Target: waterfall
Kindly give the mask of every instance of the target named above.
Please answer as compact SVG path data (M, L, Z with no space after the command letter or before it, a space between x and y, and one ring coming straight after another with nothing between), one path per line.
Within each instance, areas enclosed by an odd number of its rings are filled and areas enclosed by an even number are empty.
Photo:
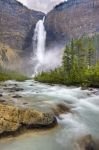
M32 62L31 61L33 68L33 76L34 76L39 73L39 72L52 70L56 68L61 65L62 55L63 51L58 44L54 47L50 49L47 48L47 50L45 49L46 43L46 32L44 24L45 18L45 16L43 19L38 21L35 28L33 38L33 47Z
M38 21L35 28L34 32L33 41L33 56L35 60L36 63L34 68L34 72L35 74L41 71L42 71L42 69L44 61L45 49L46 37L46 33L44 25L45 16L43 19Z

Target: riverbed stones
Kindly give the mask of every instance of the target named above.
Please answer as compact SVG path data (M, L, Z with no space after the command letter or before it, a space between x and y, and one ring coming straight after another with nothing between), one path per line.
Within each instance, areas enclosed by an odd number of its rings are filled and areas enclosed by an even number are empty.
M90 134L88 135L83 136L76 141L75 145L74 150L96 150L96 145L94 141L92 136Z
M3 94L0 93L0 97L3 97Z
M5 134L9 135L9 134L13 135L12 134L19 131L20 130L27 129L40 128L44 127L48 128L49 127L54 127L52 126L56 125L56 119L53 114L49 113L45 113L37 111L33 109L29 109L18 107L8 105L0 104L0 136L5 135L3 134L7 135Z
M6 90L12 93L12 92L16 92L23 91L25 89L18 87L14 87L8 88L9 87L3 89Z
M19 98L18 99L23 97L20 95L15 95L11 97L15 98Z
M23 105L28 105L28 103L24 102Z
M58 116L61 114L68 113L72 112L71 111L70 108L63 103L59 103L57 104L55 105L57 106L53 106L52 109L55 115Z
M0 99L0 103L3 103L7 101L3 99Z

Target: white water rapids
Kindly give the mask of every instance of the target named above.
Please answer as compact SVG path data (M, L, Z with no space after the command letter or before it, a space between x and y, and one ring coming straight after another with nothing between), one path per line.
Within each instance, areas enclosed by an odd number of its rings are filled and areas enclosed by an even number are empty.
M24 107L27 107L35 108L38 110L44 111L48 111L50 110L50 106L53 106L57 104L55 103L63 103L71 108L71 113L60 115L61 119L58 119L59 127L51 131L50 131L43 133L37 133L36 136L32 132L30 136L28 135L22 138L17 138L6 141L0 142L0 150L53 150L74 150L74 143L76 139L84 135L90 134L94 137L99 139L99 91L96 89L93 90L97 92L95 94L93 91L85 90L81 90L81 88L71 87L62 86L56 85L50 86L52 85L47 85L32 81L28 81L20 83L19 82L11 81L10 81L3 83L9 86L9 88L14 86L16 83L18 87L25 89L22 91L16 92L13 94L17 94L22 96L22 98L18 99L11 98L12 96L10 92L9 94L9 90L7 91L4 90L3 86L0 87L0 89L4 96L7 97L12 100L15 104L16 105L20 105ZM22 104L26 102L28 102L26 106Z
M33 41L33 49L34 53L33 51L33 57L36 61L35 68L34 67L34 72L35 74L39 72L41 69L42 71L42 67L44 63L45 49L46 37L46 33L44 25L45 16L43 19L44 20L39 20L36 25L34 32Z

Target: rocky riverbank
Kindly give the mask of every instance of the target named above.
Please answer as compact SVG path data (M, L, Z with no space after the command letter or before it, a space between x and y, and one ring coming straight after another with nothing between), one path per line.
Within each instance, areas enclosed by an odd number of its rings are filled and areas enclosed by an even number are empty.
M10 105L0 104L0 139L1 137L5 137L11 135L13 135L14 136L23 132L30 129L38 128L40 129L45 128L49 128L54 127L57 123L56 119L53 114L49 113L45 113L37 111L33 109L24 108L12 106Z

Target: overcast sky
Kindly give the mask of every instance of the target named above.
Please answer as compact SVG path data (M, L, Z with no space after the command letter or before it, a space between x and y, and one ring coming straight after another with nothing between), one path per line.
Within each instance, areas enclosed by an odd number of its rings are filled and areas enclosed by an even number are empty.
M32 9L41 11L46 12L47 12L51 9L57 4L59 4L61 2L66 0L17 0L21 2L28 7Z

